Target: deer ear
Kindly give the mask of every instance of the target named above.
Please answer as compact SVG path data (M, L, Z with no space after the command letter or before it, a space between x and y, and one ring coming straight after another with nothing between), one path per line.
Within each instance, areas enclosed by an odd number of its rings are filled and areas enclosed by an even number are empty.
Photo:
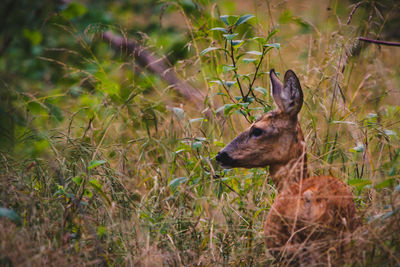
M271 93L276 104L280 110L283 110L284 107L281 101L281 93L283 89L283 85L282 83L277 76L274 69L271 69L270 72L271 89Z
M282 111L292 116L297 116L302 106L303 102L303 94L300 83L296 75L292 70L288 70L285 74L284 79L284 83L282 91L280 95L280 100L282 104L283 108L281 108Z

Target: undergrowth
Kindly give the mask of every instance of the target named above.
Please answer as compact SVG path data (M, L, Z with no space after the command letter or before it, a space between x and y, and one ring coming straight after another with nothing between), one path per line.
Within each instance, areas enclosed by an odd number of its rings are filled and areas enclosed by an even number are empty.
M72 24L55 25L53 31L61 31L78 41L71 48L64 44L70 55L58 54L56 49L37 58L59 67L64 78L73 80L73 86L62 86L33 94L13 91L13 104L27 124L15 126L15 148L0 153L0 189L1 193L0 226L0 265L124 265L137 266L291 265L287 258L275 258L264 242L262 225L276 194L276 189L269 179L268 169L245 169L223 170L214 160L216 153L261 114L274 108L269 91L268 70L274 68L280 73L293 68L299 76L305 96L305 104L300 116L309 154L310 173L332 175L348 183L352 189L364 225L355 233L345 262L350 265L364 265L394 266L400 264L399 171L400 144L399 139L399 64L390 58L400 55L395 48L367 46L356 40L365 28L346 23L347 16L335 15L327 19L325 28L292 14L289 6L277 6L267 2L261 4L268 16L258 14L237 16L221 14L217 5L203 5L191 12L182 4L165 2L166 17L178 15L186 24L188 56L175 62L174 69L205 94L204 110L197 110L154 75L143 69L135 69L136 63L97 39L98 34L114 28L95 24L81 31ZM153 47L157 42L143 35L143 44ZM387 20L369 20L370 25L380 23L382 29ZM330 251L332 259L342 257Z

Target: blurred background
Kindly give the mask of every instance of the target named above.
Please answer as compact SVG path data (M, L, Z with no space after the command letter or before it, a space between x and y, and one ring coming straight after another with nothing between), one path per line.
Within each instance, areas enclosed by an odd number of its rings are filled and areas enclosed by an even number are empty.
M359 41L359 37L380 41L400 43L400 2L393 0L331 1L273 0L235 1L187 0L47 1L3 0L0 11L0 265L141 265L148 266L171 265L274 265L291 264L273 256L263 242L262 224L276 194L275 188L268 178L268 169L224 170L214 160L216 153L260 115L275 108L269 92L268 71L273 68L282 75L288 69L294 70L299 77L305 96L305 103L299 116L308 147L310 174L335 176L350 184L365 225L355 236L346 262L351 265L373 265L392 266L400 264L399 185L400 47Z

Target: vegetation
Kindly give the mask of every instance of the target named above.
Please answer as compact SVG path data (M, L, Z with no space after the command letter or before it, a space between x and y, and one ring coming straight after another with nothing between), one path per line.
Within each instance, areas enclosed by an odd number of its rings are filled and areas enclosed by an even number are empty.
M282 73L290 68L298 73L305 95L305 104L300 116L308 148L310 173L333 175L351 185L364 224L354 235L346 260L349 265L392 266L400 264L400 129L400 82L399 47L362 43L357 37L398 41L399 2L395 1L271 1L153 0L123 1L47 1L6 0L1 2L0 55L0 265L141 265L148 266L171 265L290 265L290 259L274 257L264 243L262 225L276 194L275 186L268 180L268 169L245 169L223 170L214 160L216 153L260 114L274 108L269 91L268 71L273 68ZM130 51L123 41L118 47L107 37L110 32L134 43L169 70L160 72L144 60L142 50ZM331 251L330 258L343 257Z

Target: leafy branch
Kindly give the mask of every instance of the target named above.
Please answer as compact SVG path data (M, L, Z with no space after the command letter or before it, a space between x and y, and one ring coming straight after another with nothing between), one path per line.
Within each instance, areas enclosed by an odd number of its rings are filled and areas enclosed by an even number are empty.
M267 92L263 87L255 88L256 81L262 74L261 70L266 54L274 48L279 49L280 44L276 43L268 43L271 38L278 32L275 30L271 31L267 37L255 37L248 39L235 39L239 34L237 31L238 26L255 17L249 13L248 15L240 16L225 15L220 17L225 26L212 28L211 31L223 32L224 46L222 47L215 46L204 49L201 53L202 56L212 51L217 52L223 52L225 59L232 65L223 65L222 69L224 73L232 72L232 77L234 81L225 81L219 78L216 82L221 85L230 99L234 104L227 104L216 111L224 110L225 115L236 109L238 113L239 111L248 121L252 121L251 110L258 109L249 107L253 102L257 102L263 107L268 106L266 102L255 94L255 90L259 91L265 96ZM259 56L259 59L251 58L246 58L241 61L248 63L254 62L255 71L251 77L250 74L244 75L239 74L239 69L240 63L239 59L244 54L237 52L245 50L246 44L251 41L255 41L259 43L262 51L247 51L246 53ZM240 93L240 97L233 97L230 88L235 83ZM248 86L244 86L243 81L245 78L249 81Z
M246 101L250 93L251 93L255 100L261 104L263 104L255 95L253 89L254 84L257 78L258 74L260 68L265 55L272 48L267 49L264 45L263 48L261 56L259 61L256 67L255 73L254 74L253 79L249 85L249 88L247 93L245 97L244 96L244 101Z
M230 46L231 46L229 57L230 56L232 63L234 73L234 77L236 77L236 80L242 97L242 99L245 103L246 101L244 94L239 78L239 76L237 72L237 68L234 53L234 48L233 41L231 38L230 42ZM230 34L232 34L232 29L230 29Z

